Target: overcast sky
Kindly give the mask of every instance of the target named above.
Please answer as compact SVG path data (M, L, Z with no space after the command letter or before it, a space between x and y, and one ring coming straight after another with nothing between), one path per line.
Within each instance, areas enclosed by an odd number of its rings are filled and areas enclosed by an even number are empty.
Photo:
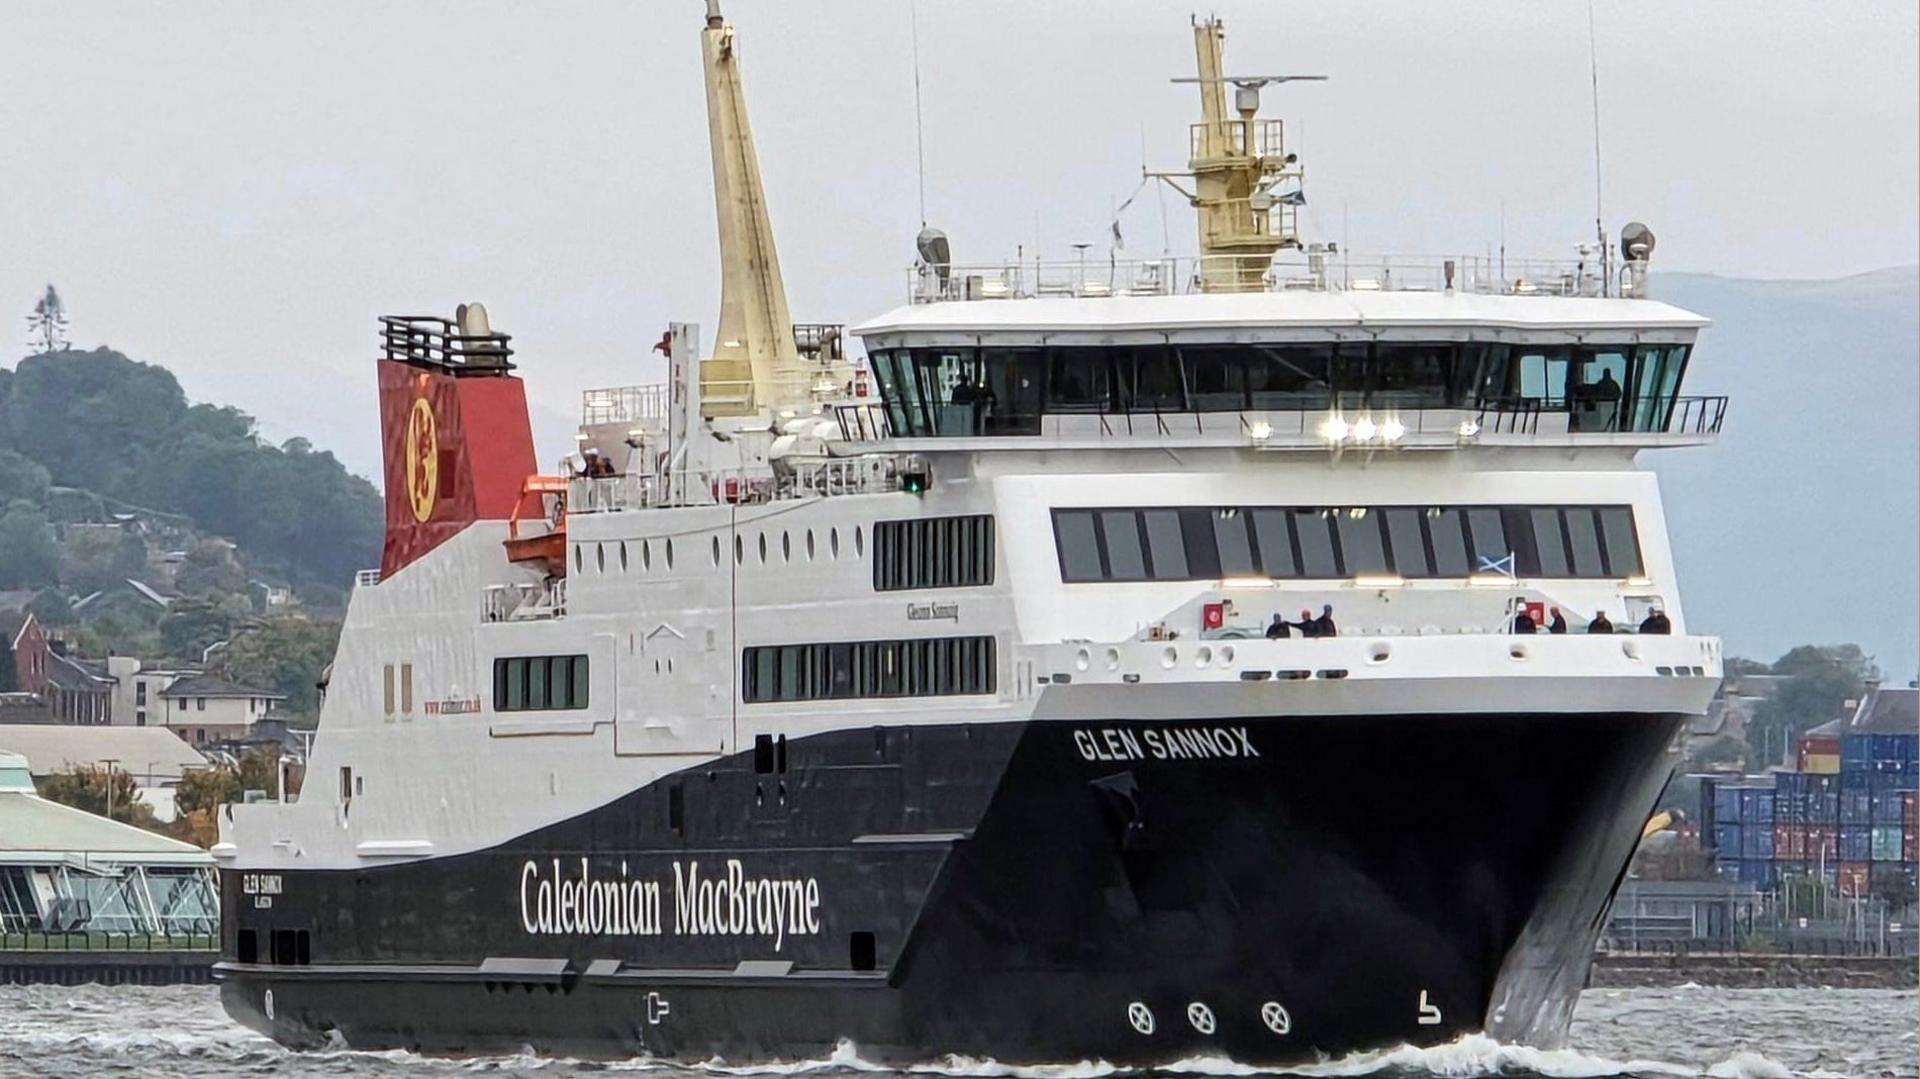
M483 300L515 340L538 411L543 461L562 453L581 388L657 378L646 350L671 318L713 324L718 288L695 1L553 3L12 3L0 35L0 316L23 315L48 280L69 299L76 346L107 344L174 369L191 394L253 411L269 438L306 434L365 474L375 473L374 316ZM1655 268L1762 277L1831 277L1917 261L1916 6L1912 0L1597 2L1606 224L1644 219L1660 236ZM1230 0L1213 8L1227 20L1229 71L1328 73L1332 81L1269 90L1264 115L1284 118L1307 167L1307 232L1361 251L1480 254L1499 242L1503 202L1509 253L1561 257L1591 234L1594 209L1586 5L1522 0L1460 4ZM928 217L951 235L957 261L1000 259L1020 243L1069 257L1072 242L1103 242L1112 207L1136 187L1141 165L1179 167L1196 93L1166 82L1193 69L1188 6L1144 3L920 2ZM917 226L911 43L907 4L726 0L744 56L749 102L796 319L857 322L899 301ZM1131 253L1193 250L1191 212L1148 193L1122 221Z

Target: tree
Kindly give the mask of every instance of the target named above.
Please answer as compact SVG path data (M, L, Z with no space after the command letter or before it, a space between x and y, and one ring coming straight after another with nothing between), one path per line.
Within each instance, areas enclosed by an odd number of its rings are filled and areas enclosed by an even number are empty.
M62 551L61 580L71 592L80 595L117 586L124 587L125 580L143 576L146 566L146 548L143 540L132 530L118 527L69 527L67 540Z
M1762 675L1771 673L1771 667L1766 663L1736 656L1726 657L1723 663L1723 674L1726 680L1733 680L1743 675Z
M39 504L44 502L52 479L46 469L31 459L13 451L0 449L0 502L10 502L17 499Z
M161 648L166 656L198 661L209 646L230 638L235 623L234 598L216 598L208 596L187 596L175 600L158 624Z
M219 657L221 672L229 681L246 686L272 689L287 696L286 708L296 716L311 717L318 713L318 695L315 686L322 671L333 659L340 631L339 622L314 621L300 615L289 615L262 621L235 636Z
M21 499L9 504L0 517L0 588L38 587L53 583L58 578L59 552L53 541L47 515L38 507Z
M1834 645L1803 645L1792 649L1772 665L1773 674L1786 676L1772 696L1758 706L1746 732L1753 764L1764 765L1782 761L1800 734L1840 716L1845 701L1860 698L1869 679L1878 679L1880 670L1856 644Z
M72 772L49 776L37 783L41 797L106 817L111 806L111 819L150 830L159 830L151 808L136 799L137 785L132 774L122 769L85 765Z

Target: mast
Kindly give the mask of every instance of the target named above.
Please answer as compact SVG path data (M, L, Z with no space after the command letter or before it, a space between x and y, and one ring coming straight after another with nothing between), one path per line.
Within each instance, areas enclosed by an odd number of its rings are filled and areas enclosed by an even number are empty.
M1224 75L1224 22L1214 17L1193 24L1198 77L1173 81L1198 83L1201 101L1201 122L1191 126L1189 172L1196 186L1189 197L1197 212L1202 287L1208 291L1244 291L1261 289L1275 252L1299 245L1296 208L1304 202L1294 156L1285 152L1281 121L1256 119L1261 86L1322 76L1260 76L1230 77ZM1234 84L1233 115L1229 114L1225 88ZM1285 192L1273 189L1285 181L1291 185Z
M718 0L709 0L702 41L722 275L721 308L713 355L700 364L700 398L705 416L746 416L780 407L794 397L805 398L805 376L800 363L755 148L747 114L733 27L721 16Z

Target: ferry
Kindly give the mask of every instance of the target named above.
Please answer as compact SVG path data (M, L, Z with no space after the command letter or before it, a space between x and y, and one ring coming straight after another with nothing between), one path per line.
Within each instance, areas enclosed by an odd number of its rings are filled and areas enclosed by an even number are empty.
M963 1056L1016 1064L1093 1060L1134 1068L1209 1056L1269 1067L1472 1034L1545 1047L1563 1042L1607 909L1676 757L1676 739L1721 678L1721 646L1686 617L1656 481L1640 452L1715 442L1727 401L1682 392L1704 319L1648 296L1652 231L1636 224L1564 261L1360 256L1301 234L1304 172L1281 121L1259 116L1260 79L1229 75L1220 21L1193 25L1200 110L1177 185L1197 217L1197 257L954 264L945 235L924 230L900 306L853 327L792 321L744 100L736 31L712 5L701 30L723 281L717 333L679 322L662 337L668 382L585 391L577 444L557 473L539 469L516 349L480 307L380 320L377 362L387 515L382 564L356 581L298 799L228 807L221 823L222 1001L233 1017L289 1046L757 1063L819 1059L850 1045L862 1060L903 1064Z

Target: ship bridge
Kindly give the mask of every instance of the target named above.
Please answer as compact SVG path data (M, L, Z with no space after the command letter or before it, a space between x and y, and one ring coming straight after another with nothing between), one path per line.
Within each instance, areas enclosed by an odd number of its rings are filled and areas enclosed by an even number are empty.
M1117 440L1147 440L1159 445L1238 445L1269 448L1448 449L1471 444L1611 445L1641 448L1710 443L1724 422L1726 398L1681 393L1692 345L1708 319L1657 300L1581 293L1580 276L1570 272L1554 288L1472 287L1476 280L1451 263L1442 272L1456 287L1414 288L1403 273L1396 287L1358 287L1350 275L1331 287L1228 292L1091 288L1086 280L1065 295L1040 291L1005 299L939 299L909 303L853 329L866 343L880 400L839 409L842 431L852 444L899 441L930 449L1035 448L1040 442L1109 447Z

